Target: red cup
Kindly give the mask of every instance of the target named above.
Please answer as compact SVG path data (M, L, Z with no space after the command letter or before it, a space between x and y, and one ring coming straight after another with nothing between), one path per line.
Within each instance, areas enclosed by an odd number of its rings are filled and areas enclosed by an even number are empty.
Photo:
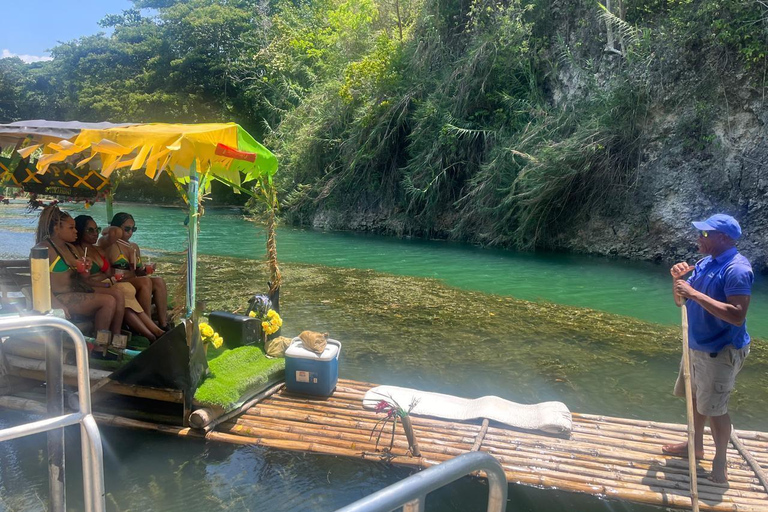
M118 282L122 281L124 277L124 274L122 270L119 269L115 271L114 279Z
M78 259L76 264L77 272L82 274L87 272L86 266L86 262L82 259Z
M145 267L147 275L149 275L153 274L156 268L156 264L154 263L149 263L145 265Z

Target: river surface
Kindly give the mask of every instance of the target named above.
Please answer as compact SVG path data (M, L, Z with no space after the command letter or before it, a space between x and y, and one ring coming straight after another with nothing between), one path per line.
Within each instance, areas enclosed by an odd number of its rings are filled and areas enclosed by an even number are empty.
M561 254L520 254L449 243L278 228L278 253L285 275L281 304L285 334L294 335L305 329L327 331L343 343L339 374L345 378L400 385L470 397L493 394L515 401L528 403L556 399L564 402L574 411L684 423L684 403L670 395L679 360L678 309L670 302L668 269L657 265ZM332 511L410 474L408 470L359 461L201 442L148 433L104 428L108 511L158 510L209 511L213 510ZM213 308L234 309L264 281L263 266L264 234L260 226L244 220L238 210L209 208L202 220L200 296ZM45 510L47 483L44 437L38 436L0 445L0 510ZM173 280L171 261L184 246L184 213L178 209L125 204L140 228L133 239L161 261L160 270ZM762 342L758 339L732 399L732 415L737 428L768 430L768 364ZM510 485L510 511L642 511L659 509ZM26 214L22 204L0 205L0 258L27 258L37 214ZM429 496L427 511L483 511L487 487L478 481L467 479ZM768 338L768 291L758 279L750 308L749 327L753 337ZM68 472L70 509L81 509L79 471ZM79 467L77 430L68 432L69 466ZM0 427L23 422L25 415L3 412ZM103 226L104 205L97 205L88 212ZM80 214L83 207L66 205L65 209Z

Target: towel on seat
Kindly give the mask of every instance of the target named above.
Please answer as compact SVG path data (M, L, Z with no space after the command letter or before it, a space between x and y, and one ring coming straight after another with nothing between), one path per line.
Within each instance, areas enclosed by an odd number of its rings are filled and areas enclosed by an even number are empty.
M407 410L412 403L416 402L411 414L428 416L459 421L486 418L517 428L529 430L540 430L547 433L560 434L570 433L572 429L572 419L570 411L564 403L554 401L528 405L515 403L496 396L486 396L475 399L467 399L449 395L393 386L377 386L366 392L363 402L364 408L373 409L380 400L393 400L401 407Z

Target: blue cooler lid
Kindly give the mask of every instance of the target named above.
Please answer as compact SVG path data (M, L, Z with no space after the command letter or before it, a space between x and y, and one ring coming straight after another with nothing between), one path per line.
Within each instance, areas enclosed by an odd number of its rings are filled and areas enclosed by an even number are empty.
M338 357L342 345L337 340L329 339L328 338L326 347L322 353L318 354L303 347L301 338L295 337L285 353L285 358L293 358L306 359L320 361L330 361Z

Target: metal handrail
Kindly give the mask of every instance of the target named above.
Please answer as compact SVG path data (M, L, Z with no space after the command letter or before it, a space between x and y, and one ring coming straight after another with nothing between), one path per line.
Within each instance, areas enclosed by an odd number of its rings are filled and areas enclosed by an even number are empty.
M501 512L505 510L508 490L506 476L499 462L490 454L483 452L470 452L429 468L340 509L335 512L390 512L402 506L404 511L415 512L423 512L425 498L428 493L476 471L485 471L489 484L488 512Z
M44 327L58 329L67 334L74 342L76 359L79 412L67 414L52 418L48 418L18 426L0 430L0 442L61 428L79 423L81 430L81 442L85 512L105 512L105 495L103 469L103 451L100 433L91 410L91 402L87 345L82 332L68 320L50 316L16 316L0 318L0 332L18 329L27 329Z

